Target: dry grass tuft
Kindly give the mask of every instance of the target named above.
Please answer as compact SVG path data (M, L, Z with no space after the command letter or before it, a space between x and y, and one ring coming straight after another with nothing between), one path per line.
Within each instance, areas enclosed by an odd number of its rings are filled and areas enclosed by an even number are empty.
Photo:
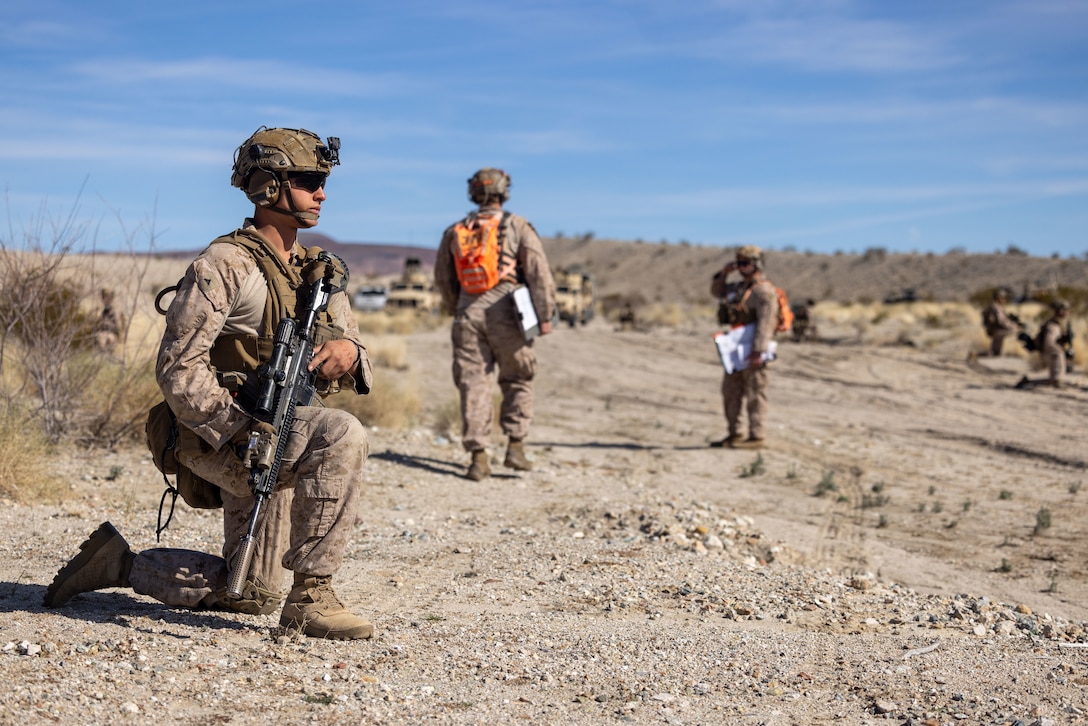
M326 400L327 405L349 412L361 421L364 425L392 429L408 428L416 423L421 409L421 399L416 389L404 380L392 375L386 375L381 378L370 393L364 396L343 393L333 396Z
M399 371L406 371L409 367L407 356L407 345L403 338L376 335L367 337L366 346L372 364L376 367Z
M66 490L63 482L49 472L48 465L53 448L44 432L32 417L27 417L24 412L9 407L0 410L0 496L23 504L40 503L56 503L61 501Z
M394 311L365 312L355 311L355 317L360 331L364 336L377 335L405 335L417 332L433 330L449 322L447 316L416 312L411 310L398 310Z

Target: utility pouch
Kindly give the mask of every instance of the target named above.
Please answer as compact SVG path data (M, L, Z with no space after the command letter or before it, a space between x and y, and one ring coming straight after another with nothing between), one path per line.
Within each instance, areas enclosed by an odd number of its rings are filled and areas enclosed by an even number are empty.
M176 453L180 439L178 423L175 416L164 400L150 409L145 429L149 449L156 467L163 475L168 491L175 489L166 477L171 474L176 476L176 491L190 507L203 509L214 509L222 507L222 499L219 487L197 475L179 462Z
M730 310L730 303L723 300L719 304L717 315L717 321L720 326L726 326L730 324L731 311Z
M164 400L150 409L145 428L146 440L156 468L165 475L177 475L179 464L175 454L175 450L178 438L176 418Z

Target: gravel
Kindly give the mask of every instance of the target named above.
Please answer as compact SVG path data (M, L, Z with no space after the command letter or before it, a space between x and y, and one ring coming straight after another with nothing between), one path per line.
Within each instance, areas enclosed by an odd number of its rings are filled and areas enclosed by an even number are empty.
M170 609L125 589L88 593L55 612L40 606L45 584L101 520L112 520L137 549L154 546L154 526L161 481L143 450L134 449L93 456L69 455L56 466L71 483L71 496L62 506L3 504L0 661L9 686L0 693L0 723L100 723L168 721L174 723L495 723L513 719L551 723L784 724L1049 724L1085 722L1088 711L1088 631L1085 624L974 594L925 595L863 571L844 573L804 565L804 555L761 534L758 521L726 506L695 478L670 486L655 474L653 452L630 453L631 468L576 463L547 445L531 449L536 470L472 483L458 477L465 459L456 443L421 429L403 432L373 431L366 502L336 588L347 604L377 624L374 640L346 643L294 637L277 629L277 618ZM216 550L220 534L219 514L180 507L161 544Z

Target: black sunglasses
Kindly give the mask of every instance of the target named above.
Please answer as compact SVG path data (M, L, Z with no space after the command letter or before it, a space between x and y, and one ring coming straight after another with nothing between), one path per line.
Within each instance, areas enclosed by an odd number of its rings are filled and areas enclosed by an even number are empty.
M750 259L737 259L735 263L739 266L744 266L754 264L754 261Z
M317 172L301 172L297 173L289 173L287 178L292 188L303 190L312 193L324 187L327 179L327 175Z

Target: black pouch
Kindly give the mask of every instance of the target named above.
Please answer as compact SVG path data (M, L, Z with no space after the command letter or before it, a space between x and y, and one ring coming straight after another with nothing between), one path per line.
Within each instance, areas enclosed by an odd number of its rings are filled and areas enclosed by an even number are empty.
M731 313L730 308L730 304L722 300L719 305L717 313L717 320L720 326L727 326L730 322Z

